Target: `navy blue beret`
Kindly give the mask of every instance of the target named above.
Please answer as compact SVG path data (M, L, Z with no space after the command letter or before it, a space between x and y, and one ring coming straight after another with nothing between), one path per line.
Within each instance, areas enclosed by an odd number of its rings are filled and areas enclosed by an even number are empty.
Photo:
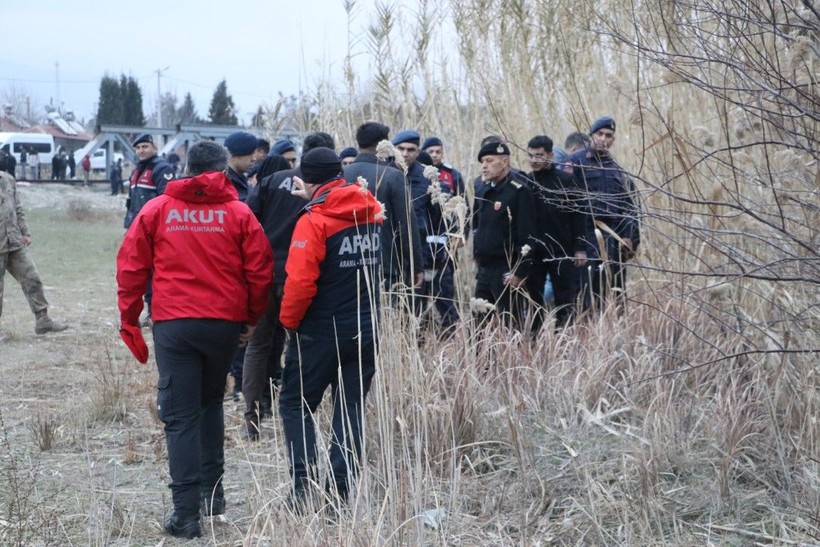
M605 128L612 130L614 132L616 129L616 124L613 118L609 116L604 116L594 121L591 126L589 131L590 135L593 134L599 130Z
M244 156L252 154L256 149L258 145L258 138L248 132L239 131L231 134L225 139L224 144L228 151L233 156Z
M420 134L414 130L405 130L396 134L391 141L394 146L404 143L411 143L417 145L419 145L421 138Z
M339 155L340 159L350 158L351 157L355 158L358 154L357 150L353 147L349 147L342 150Z
M441 139L435 136L433 136L425 139L421 147L422 150L426 150L428 148L432 146L443 146Z
M136 147L138 144L145 143L149 143L153 144L154 142L152 135L145 133L147 134L142 134L137 137L132 143L132 147Z
M291 151L295 151L295 146L289 139L283 139L276 142L271 148L271 153L281 155L287 152Z

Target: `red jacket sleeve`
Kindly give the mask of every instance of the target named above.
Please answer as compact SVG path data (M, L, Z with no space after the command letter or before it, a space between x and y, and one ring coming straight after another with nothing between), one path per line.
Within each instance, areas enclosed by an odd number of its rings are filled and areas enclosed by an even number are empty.
M245 240L242 246L244 276L248 292L248 325L255 325L268 306L269 294L273 280L273 258L270 244L259 222L248 208L245 220L246 226Z
M154 208L145 209L138 215L126 234L117 255L117 264L118 306L120 313L121 323L137 326L143 306L143 297L153 264L153 235L156 216Z
M286 279L280 313L280 322L286 329L297 330L317 291L316 283L319 277L321 264L324 260L326 255L326 242L320 226L316 226L311 220L310 213L305 213L297 222L293 234L286 264Z

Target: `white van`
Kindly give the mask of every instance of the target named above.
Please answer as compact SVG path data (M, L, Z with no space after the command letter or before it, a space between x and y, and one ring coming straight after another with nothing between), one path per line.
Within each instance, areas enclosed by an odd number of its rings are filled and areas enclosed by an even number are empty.
M0 132L0 148L8 153L13 154L19 166L20 163L20 154L24 148L30 157L33 148L37 152L40 164L46 164L50 165L55 151L55 145L53 136L49 134L37 133L18 133Z

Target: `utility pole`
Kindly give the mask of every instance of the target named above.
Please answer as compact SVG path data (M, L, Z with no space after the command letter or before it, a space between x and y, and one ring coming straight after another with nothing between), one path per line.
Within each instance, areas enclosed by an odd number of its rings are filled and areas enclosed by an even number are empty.
M56 78L56 96L57 110L60 115L62 115L62 111L60 97L60 86L59 65L59 61L55 62Z
M162 128L162 114L161 89L160 84L161 74L168 70L171 67L167 66L162 69L158 69L154 72L157 74L157 124L159 128Z

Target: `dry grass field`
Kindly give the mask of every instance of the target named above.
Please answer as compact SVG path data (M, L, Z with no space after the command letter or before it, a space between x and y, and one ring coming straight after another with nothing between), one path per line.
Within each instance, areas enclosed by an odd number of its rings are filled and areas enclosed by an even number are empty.
M247 444L239 437L240 409L227 402L226 520L207 523L201 545L624 545L819 545L820 541L820 159L817 81L820 17L811 1L540 2L524 0L423 1L378 3L372 14L346 0L351 19L350 56L366 55L372 72L367 79L346 65L344 86L318 81L293 110L271 107L268 127L331 132L340 145L351 145L356 125L369 118L443 137L449 161L474 178L477 143L488 133L503 135L515 150L513 164L526 169L524 149L528 138L543 132L557 140L607 113L619 122L614 154L635 179L642 206L642 246L631 268L627 308L622 318L611 310L558 334L547 326L536 341L493 325L477 332L465 321L449 340L440 341L400 309L385 311L383 347L366 414L365 466L355 496L339 516L296 516L281 508L289 487L279 419L264 423L261 443ZM33 248L56 317L68 319L73 328L54 336L34 337L32 317L14 281L7 279L0 351L0 545L169 545L181 543L163 536L159 525L169 505L163 435L154 412L155 368L138 365L118 340L113 259L120 239L122 204L115 198L63 187L22 190L36 244ZM459 305L463 317L469 317L470 261L466 251L461 254Z
M282 508L289 484L278 419L264 424L262 442L247 444L240 437L241 410L227 401L227 513L225 521L207 522L206 537L193 544L211 545L802 545L818 543L817 368L813 355L744 355L720 314L735 314L731 292L716 291L713 306L681 308L676 299L665 299L640 281L626 318L607 316L558 335L547 330L536 342L497 328L475 333L463 328L443 343L403 314L387 312L385 347L367 413L367 462L357 494L341 518L299 517ZM13 280L9 280L3 319L2 372L0 545L173 545L178 541L163 536L159 525L169 506L163 434L154 412L156 369L136 363L118 339L113 260L120 239L121 201L98 192L55 186L22 189L34 235L34 254L46 283L54 317L69 319L73 328L53 336L35 337L31 314ZM703 366L682 374L682 355ZM654 305L637 305L655 295Z

